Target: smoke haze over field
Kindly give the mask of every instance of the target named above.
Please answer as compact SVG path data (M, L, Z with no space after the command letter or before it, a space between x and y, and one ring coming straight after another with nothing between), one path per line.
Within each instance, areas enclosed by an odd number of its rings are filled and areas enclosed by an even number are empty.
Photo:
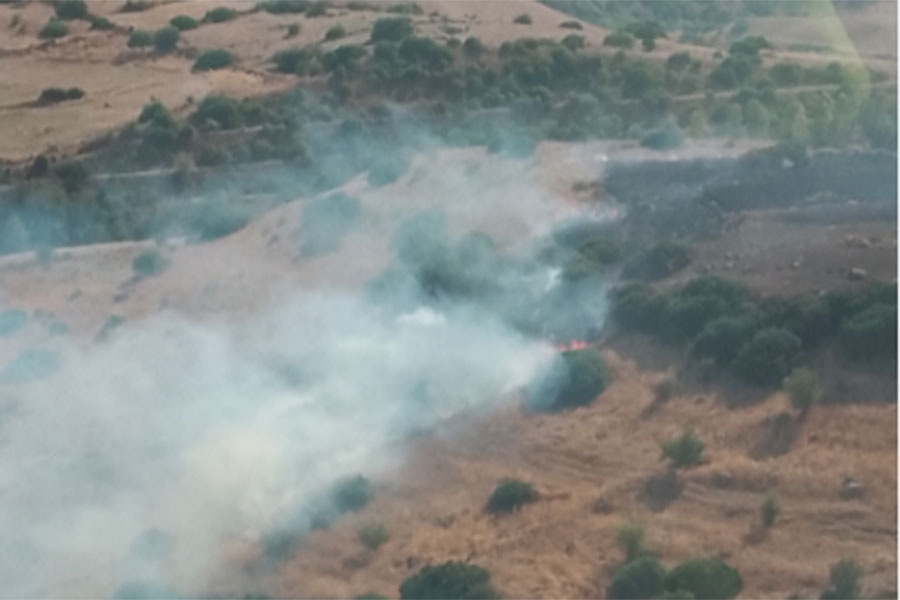
M209 590L226 563L225 548L240 544L256 547L272 533L300 536L309 528L310 509L337 479L359 473L372 476L403 458L401 442L411 433L428 430L462 409L483 409L516 400L537 369L555 354L541 333L519 324L541 322L540 301L552 287L559 269L538 260L534 235L550 231L554 214L566 213L541 193L525 170L526 160L496 160L494 170L415 160L406 178L424 178L432 194L406 199L401 185L370 190L349 221L339 222L340 237L392 235L383 276L357 290L296 292L279 296L249 317L194 322L172 310L121 325L103 344L63 341L60 366L54 376L0 389L6 399L0 422L0 450L6 460L0 474L0 578L4 597L108 597L129 581L155 581L182 595L196 596ZM351 262L355 246L338 241L339 248L324 248ZM596 301L591 316L601 320L606 306ZM497 228L499 243L479 232Z

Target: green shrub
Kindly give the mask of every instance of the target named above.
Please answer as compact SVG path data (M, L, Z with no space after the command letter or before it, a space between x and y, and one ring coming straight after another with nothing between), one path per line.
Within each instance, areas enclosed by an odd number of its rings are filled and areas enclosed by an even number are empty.
M65 20L76 19L82 19L87 18L89 13L88 8L84 0L61 0L54 7L57 18Z
M644 537L644 532L643 528L639 523L633 522L625 522L617 529L616 536L616 543L625 553L626 558L624 562L630 562L635 560L645 554Z
M796 409L804 411L808 410L812 405L819 402L823 394L822 386L815 372L807 368L796 368L784 379L784 388L788 393L792 404Z
M424 11L420 5L413 3L399 3L397 4L391 5L386 8L386 12L396 14L403 14L420 15L424 13Z
M630 34L622 31L616 31L610 33L604 38L603 45L626 49L630 49L634 46L635 40Z
M127 44L129 48L141 48L153 45L153 37L150 32L142 30L134 30L129 37Z
M298 35L301 31L301 27L299 23L293 23L288 26L285 36L286 39L294 37Z
M327 30L324 37L325 41L330 41L338 39L345 37L347 33L344 27L340 24L336 24Z
M136 276L144 277L159 274L166 267L167 263L166 259L156 250L146 250L137 255L132 262L132 270Z
M640 141L640 146L658 150L663 150L675 148L681 146L684 141L684 136L680 129L676 126L663 126L651 130L642 137Z
M752 339L741 351L736 358L734 365L737 373L748 382L763 386L772 386L780 384L792 369L800 354L802 344L800 339L794 334L784 329L768 328L756 333Z
M389 600L387 597L373 592L368 592L354 596L354 600Z
M565 21L560 23L559 27L566 29L581 30L583 29L582 24L578 21L571 20Z
M687 560L675 567L666 575L664 583L665 590L669 592L683 591L691 593L696 600L729 600L736 597L741 591L743 584L742 579L737 570L720 559L712 557L701 557Z
M478 37L470 36L464 41L462 46L465 53L472 58L480 56L484 51L485 47Z
M560 41L560 44L572 52L574 52L585 47L586 43L584 36L575 34L569 34Z
M92 17L90 29L93 30L101 30L99 31L109 30L113 29L114 25L110 20L105 17L99 16Z
M658 243L626 266L625 273L626 277L638 278L653 280L666 278L684 269L691 263L693 258L690 247L683 243L666 240Z
M451 561L438 565L428 565L402 583L399 590L401 600L493 600L499 598L499 595L490 584L490 575L488 571L478 566L456 561Z
M654 386L654 402L659 403L667 402L673 396L678 392L680 385L678 379L671 376L665 377Z
M167 26L157 30L154 34L153 39L153 44L157 52L166 53L174 50L179 39L179 30L173 26Z
M693 356L698 360L712 359L720 366L726 366L731 364L741 350L752 338L754 331L753 323L749 319L738 317L721 317L706 324L694 341L692 349Z
M0 336L9 336L25 326L28 320L28 316L25 310L8 309L0 313Z
M326 0L318 0L309 6L306 12L306 16L309 18L324 16L327 14L327 10L330 6L330 3Z
M255 8L274 14L297 14L305 12L309 8L310 0L268 0L257 4Z
M486 505L486 511L493 514L514 512L526 504L537 501L537 493L531 485L525 482L509 478L501 481L496 487L489 499Z
M209 22L216 23L225 22L234 19L237 15L237 11L229 7L216 7L206 12L203 18L203 22Z
M644 556L628 563L619 568L616 572L607 591L607 597L611 600L653 600L658 598L662 595L665 570L656 558L649 556Z
M840 341L843 348L852 356L858 358L897 357L897 309L896 304L892 305L876 303L871 305L843 321L840 330Z
M769 528L774 525L780 512L780 505L776 497L769 494L761 506L761 520L764 527Z
M194 112L188 117L191 124L199 127L211 122L217 127L224 130L234 129L242 126L242 121L238 103L234 99L218 94L212 94L205 97L199 104Z
M224 49L214 49L203 52L195 61L193 66L193 70L201 71L221 69L230 65L233 61L233 57L231 53Z
M639 21L630 23L625 27L625 31L641 41L645 51L652 51L655 47L655 39L659 37L666 37L666 33L664 29L657 21Z
M154 100L144 106L137 120L139 124L150 123L168 129L175 129L177 126L177 122L168 109L158 100Z
M600 354L594 348L562 352L560 357L553 361L548 370L540 374L532 384L529 394L529 403L533 409L554 411L589 404L604 391L611 379L608 369Z
M700 463L704 448L704 444L691 427L687 427L680 436L664 441L661 445L662 457L669 460L672 467L677 468L685 468L694 466Z
M372 550L376 549L386 542L389 538L389 534L383 524L377 523L369 523L361 526L358 531L358 538L363 545Z
M373 489L371 483L364 476L358 475L340 480L335 485L332 491L332 500L334 505L340 513L360 511L371 499L373 495Z
M529 14L524 13L515 17L514 22L515 24L530 25L532 24L532 19Z
M194 150L193 159L196 165L200 167L214 167L223 165L227 163L231 160L231 155L227 149L220 147L207 145L205 144L198 147Z
M76 100L84 97L84 91L79 88L71 88L67 89L57 88L45 88L41 93L37 100L38 104L45 105L70 100Z
M153 6L152 2L148 0L126 0L120 10L122 12L141 12L147 10Z
M610 237L601 236L586 241L579 246L577 252L567 263L563 271L563 277L567 280L577 280L592 276L602 271L606 267L618 261L621 255L620 245Z
M68 34L68 27L65 22L57 20L51 20L39 31L39 37L43 39L55 39L63 37Z
M195 29L198 25L197 21L192 17L185 15L177 15L170 20L170 25L181 31L185 31Z
M384 17L376 20L370 35L370 41L374 43L380 41L389 41L398 42L414 34L414 27L412 21L407 17Z
M190 232L200 240L206 241L220 238L235 232L246 226L254 215L247 207L230 203L225 203L208 201L199 205L189 217L187 225Z
M317 55L317 49L310 47L304 48L289 48L278 52L274 54L271 60L275 65L275 70L280 72L287 73L303 74L310 63Z
M860 580L864 572L857 562L851 559L843 559L830 567L829 587L820 595L820 600L839 600L856 599L861 597L861 589Z
M691 63L691 55L687 52L677 52L669 56L665 64L666 69L670 71L681 72L688 68Z
M54 176L59 180L63 188L68 195L86 187L90 177L90 174L82 161L73 161L62 162L56 166L53 171Z

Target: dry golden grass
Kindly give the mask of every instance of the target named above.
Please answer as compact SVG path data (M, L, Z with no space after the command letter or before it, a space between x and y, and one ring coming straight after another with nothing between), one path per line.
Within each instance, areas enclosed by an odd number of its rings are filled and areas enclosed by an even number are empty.
M342 597L372 590L395 598L398 584L424 564L462 558L487 567L505 597L601 597L612 571L623 557L615 542L615 530L624 520L635 519L645 527L647 542L669 564L700 553L723 556L745 576L744 598L785 597L794 592L816 593L826 585L828 566L846 555L858 558L866 571L866 588L875 590L896 584L896 407L879 406L816 407L803 425L795 447L782 457L756 462L745 456L757 423L768 414L785 410L786 400L777 394L754 406L730 411L715 398L676 397L649 418L640 415L652 398L652 375L638 371L632 363L607 351L617 380L593 406L558 415L533 415L513 407L473 421L449 424L441 434L411 443L407 462L393 478L381 480L374 502L361 513L341 520L332 530L311 535L293 559L286 563L268 591L276 595ZM655 514L637 499L644 479L662 470L658 441L692 423L707 445L708 464L682 473L684 493L666 509ZM498 479L509 475L534 483L546 498L512 515L498 518L486 516L482 507ZM361 550L353 535L360 522L383 521L393 537L362 566L342 564ZM782 517L766 535L751 535L758 527L760 506L770 490L779 494ZM861 500L840 500L838 494L843 475L853 475L866 484L866 495ZM716 488L710 474L727 470L734 479L730 488ZM591 511L597 497L609 502L610 513Z

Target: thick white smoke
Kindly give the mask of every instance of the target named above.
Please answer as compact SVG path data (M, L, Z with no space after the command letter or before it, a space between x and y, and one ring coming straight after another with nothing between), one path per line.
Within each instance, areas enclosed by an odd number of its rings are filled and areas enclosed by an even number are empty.
M103 346L68 348L60 371L52 378L11 388L11 406L0 423L0 451L5 460L0 475L0 578L3 597L107 597L123 582L136 579L160 579L186 595L202 593L223 557L228 541L257 542L340 476L362 472L370 475L395 458L387 450L409 434L460 410L508 400L551 352L545 345L525 339L489 316L459 310L441 314L425 308L399 317L354 297L309 294L294 297L241 322L199 325L174 316L161 316L120 330ZM136 539L154 528L166 537L168 551L161 562L142 558Z

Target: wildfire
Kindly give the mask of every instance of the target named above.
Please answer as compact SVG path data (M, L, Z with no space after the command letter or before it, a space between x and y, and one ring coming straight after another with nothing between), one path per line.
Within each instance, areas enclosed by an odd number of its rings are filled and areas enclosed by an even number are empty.
M565 344L560 344L554 345L555 350L559 352L564 352L568 351L581 350L587 348L588 345L586 341L580 340L572 340Z

